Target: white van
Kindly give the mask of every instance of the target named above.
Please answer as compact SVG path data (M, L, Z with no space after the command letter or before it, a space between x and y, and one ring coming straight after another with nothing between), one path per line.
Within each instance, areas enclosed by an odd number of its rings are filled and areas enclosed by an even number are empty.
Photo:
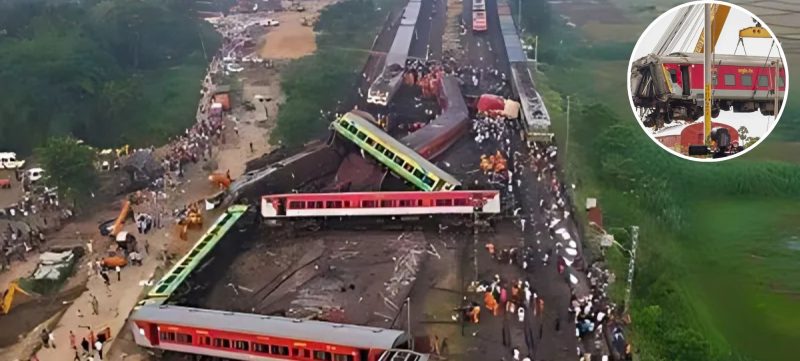
M16 153L10 152L0 152L0 169L15 169L20 168L24 166L25 162L24 160L17 160Z
M27 170L26 173L27 178L32 182L30 183L35 183L40 180L43 176L45 171L41 168L36 167L38 168L32 168Z

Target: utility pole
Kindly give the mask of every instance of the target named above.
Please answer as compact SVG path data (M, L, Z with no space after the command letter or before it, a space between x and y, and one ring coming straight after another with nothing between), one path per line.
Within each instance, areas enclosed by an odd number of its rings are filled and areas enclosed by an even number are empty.
M406 297L407 319L407 326L409 337L409 342L410 350L414 350L414 338L412 333L411 318L411 308L410 297Z
M630 259L629 260L629 265L625 298L624 303L624 308L627 313L630 309L630 301L633 283L634 274L635 268L635 262L638 243L639 226L632 226L631 238L632 238L631 250L629 252Z
M568 162L567 154L568 150L570 131L570 96L565 97L567 101L566 114L566 137L564 151L563 150L564 158L565 162Z
M539 37L537 34L535 37L534 57L534 67L535 73L538 73L538 41Z
M704 49L704 69L705 73L704 78L705 83L704 92L704 142L706 146L711 146L711 141L710 137L711 133L711 129L712 85L712 67L713 63L712 58L712 54L714 41L712 31L711 20L712 4L708 3L704 5L705 24L704 29L704 40L705 44Z

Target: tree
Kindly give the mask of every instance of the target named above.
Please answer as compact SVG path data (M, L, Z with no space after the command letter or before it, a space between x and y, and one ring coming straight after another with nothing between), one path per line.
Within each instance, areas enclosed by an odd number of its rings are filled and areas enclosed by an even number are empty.
M58 187L59 194L71 201L77 203L85 199L97 185L97 178L96 169L94 165L95 153L91 148L78 142L75 138L69 137L49 138L42 147L37 148L35 152L45 170L45 184Z
M740 141L740 143L748 143L748 137L749 133L748 129L744 126L740 126L737 131L739 135Z

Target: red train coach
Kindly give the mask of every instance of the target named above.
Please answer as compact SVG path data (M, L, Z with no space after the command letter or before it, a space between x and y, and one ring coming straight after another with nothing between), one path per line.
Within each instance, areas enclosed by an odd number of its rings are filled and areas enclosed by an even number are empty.
M703 54L692 54L676 53L665 56L649 55L632 63L631 88L634 105L638 107L656 109L644 118L646 127L670 122L674 120L695 120L703 115L702 103L704 91L704 61ZM720 110L732 110L736 112L752 112L760 110L763 115L772 115L776 112L775 105L776 95L780 105L785 95L785 70L782 63L778 63L777 78L775 60L760 56L715 55L713 70L713 116L717 118Z
M397 330L268 316L191 308L175 306L145 305L135 310L130 319L135 342L142 347L228 359L267 361L305 360L314 361L383 361L390 357L406 361L427 361L430 356L399 348L407 347L409 338L405 332Z
M413 192L368 192L289 194L270 195L262 197L261 212L264 218L298 217L353 216L398 216L413 215L489 213L495 214L500 212L500 195L498 191L492 190L485 191Z

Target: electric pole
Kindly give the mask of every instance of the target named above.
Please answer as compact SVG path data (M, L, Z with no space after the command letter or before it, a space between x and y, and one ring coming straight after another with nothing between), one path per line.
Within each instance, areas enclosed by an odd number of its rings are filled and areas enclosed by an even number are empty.
M704 29L704 69L705 73L704 102L704 142L706 146L711 146L711 131L712 93L712 67L713 63L712 59L712 55L714 40L712 39L711 20L712 4L708 3L704 5L705 24Z
M568 162L567 154L568 150L569 141L570 133L570 96L567 96L566 99L567 103L566 112L566 137L564 151L564 162Z

